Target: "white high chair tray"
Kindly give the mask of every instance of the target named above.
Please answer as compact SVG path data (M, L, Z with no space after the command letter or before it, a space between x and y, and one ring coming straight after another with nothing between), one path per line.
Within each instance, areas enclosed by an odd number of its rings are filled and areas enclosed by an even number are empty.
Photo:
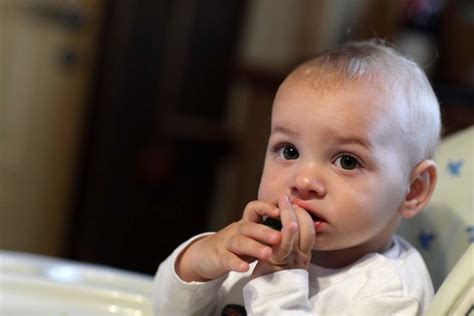
M40 313L50 315L102 315L106 314L139 316L144 315L152 315L151 293L152 283L152 277L111 268L40 256L4 251L0 251L0 315L36 315Z

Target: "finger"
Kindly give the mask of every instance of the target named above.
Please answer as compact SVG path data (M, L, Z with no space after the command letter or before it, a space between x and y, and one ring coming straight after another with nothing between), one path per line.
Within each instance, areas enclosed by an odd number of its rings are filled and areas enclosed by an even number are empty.
M294 247L295 241L297 240L298 236L298 229L297 224L293 223L289 224L291 225L283 226L282 231L281 230L282 234L281 242L278 246L274 251L274 255L279 258L287 258L292 251Z
M230 252L220 258L225 270L228 271L244 272L248 271L249 267L249 263L245 261L238 256Z
M250 238L261 242L268 245L276 245L280 242L281 238L281 233L267 226L261 224L250 222L244 222L239 224L238 229L238 234L243 235Z
M309 254L312 250L315 240L316 234L313 221L311 217L306 210L305 210L295 205L294 204L294 208L299 228L299 249L304 253Z
M292 205L289 199L288 195L284 194L279 197L279 206L278 204L280 211L280 218L283 226L288 225L291 223L297 223L296 215Z
M282 195L279 199L280 216L282 223L283 227L281 232L282 234L282 239L277 252L274 256L281 256L285 257L289 255L293 248L293 245L298 237L298 225L296 215L287 195Z
M268 216L274 218L279 216L279 212L278 208L274 205L265 202L259 201L252 201L247 204L244 210L242 219L247 222L253 222L258 223L262 221L263 217Z
M252 257L258 259L266 260L270 257L272 253L272 249L270 247L250 238L240 235L235 236L228 241L227 249L231 252L239 256L247 256Z

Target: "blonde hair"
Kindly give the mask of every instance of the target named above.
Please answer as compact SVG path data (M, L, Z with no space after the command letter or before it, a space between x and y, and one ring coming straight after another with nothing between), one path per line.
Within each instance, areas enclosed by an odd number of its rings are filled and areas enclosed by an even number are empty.
M319 89L334 89L353 82L362 81L375 85L394 96L401 97L399 108L403 110L396 109L398 125L405 135L408 148L409 160L414 164L433 156L436 146L439 141L441 129L441 121L438 101L427 77L422 69L414 62L380 40L368 40L370 41L350 42L339 48L324 52L296 68L291 75L302 78L310 75L314 86Z

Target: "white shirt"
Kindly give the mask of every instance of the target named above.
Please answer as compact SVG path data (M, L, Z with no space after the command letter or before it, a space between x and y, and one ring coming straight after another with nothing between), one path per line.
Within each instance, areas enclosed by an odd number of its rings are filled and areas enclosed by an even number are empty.
M156 275L153 295L156 315L221 315L223 308L229 304L244 305L248 315L419 315L426 309L434 295L431 281L425 265L419 253L406 241L395 234L392 247L382 254L370 253L349 266L339 269L327 269L311 264L308 271L300 269L285 270L263 276L250 280L251 272L255 263L247 273L231 272L218 279L206 282L185 282L178 277L174 269L176 258L187 245L203 235L198 235L180 246L160 266Z

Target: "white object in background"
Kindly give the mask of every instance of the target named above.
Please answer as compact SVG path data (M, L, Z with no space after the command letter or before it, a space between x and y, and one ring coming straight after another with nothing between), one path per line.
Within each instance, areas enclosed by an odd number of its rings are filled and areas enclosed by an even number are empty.
M453 316L474 315L474 246L472 243L461 258L456 264L443 283L437 292L425 315L429 316L448 315Z
M35 255L4 251L0 251L0 312L1 316L36 315L40 314L45 315L123 315L138 316L153 315L151 299L152 277L136 273L100 266Z

